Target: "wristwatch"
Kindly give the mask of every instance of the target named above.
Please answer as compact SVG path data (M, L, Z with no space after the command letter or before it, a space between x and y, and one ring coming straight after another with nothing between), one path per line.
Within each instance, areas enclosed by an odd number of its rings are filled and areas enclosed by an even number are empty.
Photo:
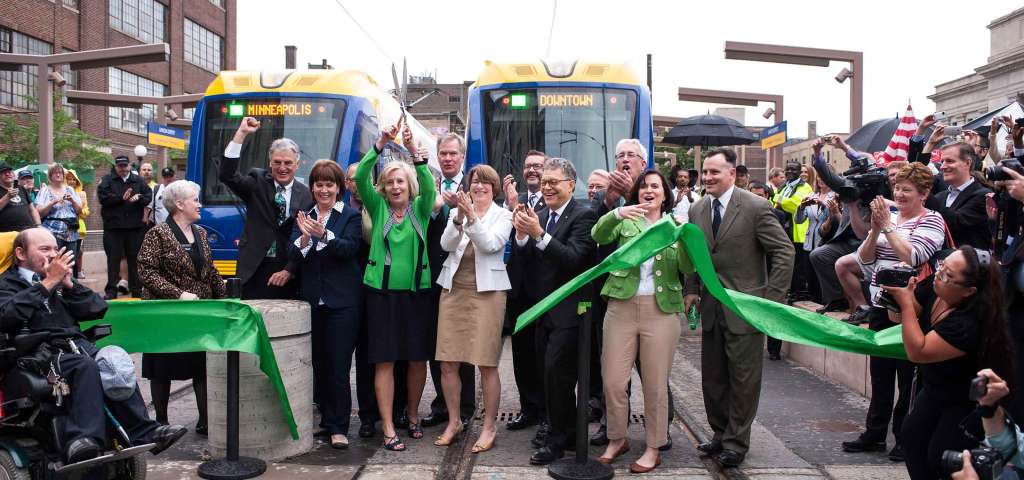
M543 240L545 233L542 232L539 236L534 237L535 242L539 242L538 243Z
M414 166L426 165L428 163L428 159L427 158L423 158L419 160L414 159L412 163L413 163Z
M885 234L887 234L893 232L895 229L893 227L889 226L888 227L884 227L880 229L880 233Z

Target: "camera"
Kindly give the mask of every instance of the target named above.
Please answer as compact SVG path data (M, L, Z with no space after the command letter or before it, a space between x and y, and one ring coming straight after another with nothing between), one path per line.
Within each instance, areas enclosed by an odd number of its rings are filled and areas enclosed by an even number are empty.
M1024 175L1024 166L1015 158L1003 159L999 164L991 166L985 168L984 173L986 180L993 181L1010 180L1011 176L1002 170L1003 166Z
M971 460L971 464L977 473L980 479L985 480L996 479L1002 474L1005 461L1003 457L996 449L987 447L983 447L970 450ZM944 473L951 474L963 469L963 456L961 452L951 450L947 450L943 452L941 459L941 468Z
M874 280L877 285L883 286L898 287L902 288L907 286L911 278L916 277L920 272L916 269L911 267L897 266L893 266L879 269L875 274Z
M889 180L886 172L882 169L872 169L864 173L846 176L843 185L835 190L841 201L846 202L859 201L862 206L868 206L873 199L877 196L887 197L890 190Z
M962 133L962 128L959 126L946 126L943 130L943 134L951 138L959 137Z
M1015 119L1015 123L1017 126L1021 126L1024 127L1024 117L1020 118Z

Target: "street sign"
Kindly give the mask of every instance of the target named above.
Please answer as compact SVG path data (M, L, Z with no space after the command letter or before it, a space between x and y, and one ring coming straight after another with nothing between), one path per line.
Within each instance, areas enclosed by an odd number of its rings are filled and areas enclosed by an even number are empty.
M185 130L172 127L151 121L147 123L148 137L148 142L153 145L161 146L181 150L185 150Z
M781 145L787 141L787 121L783 121L783 122L763 130L760 132L761 144L762 149L767 149Z

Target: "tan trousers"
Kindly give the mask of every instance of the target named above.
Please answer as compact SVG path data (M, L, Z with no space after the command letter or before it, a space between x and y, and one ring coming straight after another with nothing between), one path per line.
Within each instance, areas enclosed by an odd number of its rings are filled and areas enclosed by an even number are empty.
M614 440L626 438L629 408L628 403L627 386L635 362L639 354L644 402L647 447L654 448L667 444L668 412L668 397L667 384L674 353L681 331L680 317L676 314L666 314L660 310L653 295L639 295L627 300L610 299L604 321L601 365L607 414L608 438Z

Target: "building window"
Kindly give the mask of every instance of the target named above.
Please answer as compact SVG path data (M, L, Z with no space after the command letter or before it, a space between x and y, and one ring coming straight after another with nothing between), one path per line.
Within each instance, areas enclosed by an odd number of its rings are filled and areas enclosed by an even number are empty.
M184 57L185 61L216 74L222 67L222 51L223 39L213 32L186 18L184 24Z
M211 3L221 8L225 7L224 6L224 4L223 0L210 0L210 4Z
M77 72L72 70L68 64L61 65L61 75L65 78L66 83L62 90L74 90L77 86ZM77 116L78 110L76 105L69 102L66 96L62 96L62 110L71 117L77 120Z
M458 96L449 96L448 99L449 103L459 103L460 101L460 97Z
M145 96L166 96L168 91L167 86L123 70L110 67L108 71L108 93ZM109 128L140 134L145 134L147 129L147 122L155 118L156 114L156 105L144 105L141 109L114 107L108 107Z
M109 9L110 27L146 43L158 43L165 41L165 9L164 5L154 0L109 0Z
M191 120L194 118L195 111L195 107L190 107L188 108L184 108L182 114L182 118L186 119Z
M36 92L38 77L38 67L25 65L18 71L0 71L0 105L22 109L36 109L33 99L37 96ZM52 48L51 44L9 29L0 28L0 52L5 53L47 55L52 54Z
M76 10L80 9L79 8L79 0L63 0L63 5L68 8Z

